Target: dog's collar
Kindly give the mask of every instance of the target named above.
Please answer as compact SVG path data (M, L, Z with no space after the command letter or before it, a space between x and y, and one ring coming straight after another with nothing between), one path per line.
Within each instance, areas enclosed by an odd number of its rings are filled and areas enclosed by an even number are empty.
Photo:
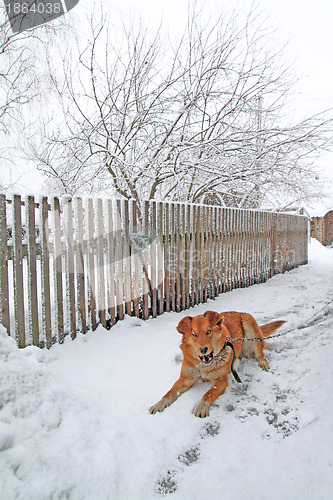
M234 362L236 358L236 355L234 347L231 341L230 337L227 337L224 345L222 349L222 350L226 348L228 346L232 348L233 352L233 358L231 366L231 371L235 379L238 383L241 383L241 380L237 372L234 368Z

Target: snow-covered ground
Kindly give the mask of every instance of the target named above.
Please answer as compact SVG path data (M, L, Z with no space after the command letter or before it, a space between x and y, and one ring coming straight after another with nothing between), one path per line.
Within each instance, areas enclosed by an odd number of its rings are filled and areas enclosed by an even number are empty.
M99 327L97 331L52 347L49 351L30 347L20 351L2 328L0 334L0 497L4 500L92 500L155 499L167 493L169 498L194 499L324 499L333 498L333 403L332 399L333 361L333 249L327 249L312 240L309 264L271 279L267 283L233 291L190 310L192 316L208 309L245 311L253 314L260 324L276 319L288 320L280 331L288 335L270 340L266 356L270 364L270 372L263 372L253 360L242 360L237 370L244 384L238 384L230 375L228 388L213 407L207 419L196 418L191 412L206 389L207 384L195 386L161 414L149 415L148 408L168 390L179 374L180 337L175 328L185 313L168 313L146 322L128 317L109 331Z

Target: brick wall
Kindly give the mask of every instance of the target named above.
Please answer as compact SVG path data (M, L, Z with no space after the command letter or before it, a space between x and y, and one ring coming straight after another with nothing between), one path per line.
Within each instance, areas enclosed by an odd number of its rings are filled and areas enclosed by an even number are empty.
M333 211L329 211L324 217L325 233L325 245L331 245L333 242Z

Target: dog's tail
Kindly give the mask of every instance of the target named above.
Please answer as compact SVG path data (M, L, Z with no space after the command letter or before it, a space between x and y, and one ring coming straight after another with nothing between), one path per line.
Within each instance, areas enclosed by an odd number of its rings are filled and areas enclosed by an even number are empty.
M276 321L260 326L260 329L264 337L268 337L269 336L285 323L287 321L282 320L280 321Z

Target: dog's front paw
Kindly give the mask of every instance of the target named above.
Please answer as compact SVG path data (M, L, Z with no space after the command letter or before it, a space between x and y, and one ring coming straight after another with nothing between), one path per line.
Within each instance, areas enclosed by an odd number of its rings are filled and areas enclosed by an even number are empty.
M167 399L166 398L162 398L161 400L151 407L150 406L149 413L151 414L155 414L155 413L164 411L164 410L169 404Z
M200 402L194 411L195 416L202 418L204 418L208 416L209 414L210 404L204 401L200 401Z
M262 369L263 370L267 371L269 368L269 364L266 359L264 359L259 361L259 365Z

